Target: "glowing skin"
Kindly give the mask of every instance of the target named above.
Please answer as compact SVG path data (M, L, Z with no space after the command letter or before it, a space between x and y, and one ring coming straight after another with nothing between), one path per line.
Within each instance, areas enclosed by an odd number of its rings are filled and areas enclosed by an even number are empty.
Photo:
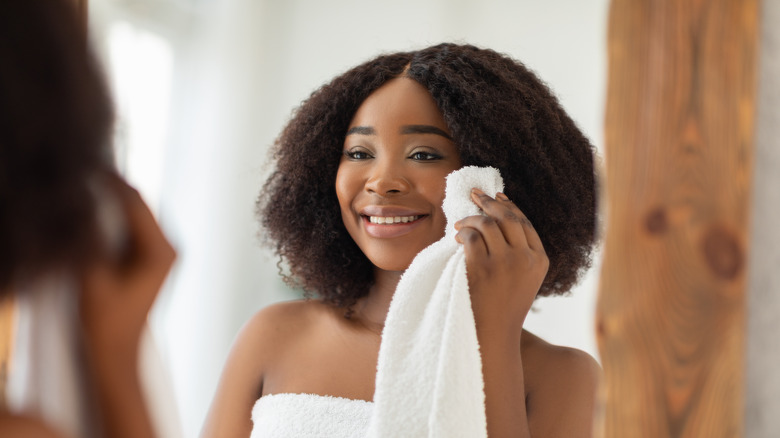
M336 179L336 190L344 223L348 232L364 253L378 269L388 271L404 271L421 250L444 236L446 221L441 207L444 196L446 175L461 167L460 157L441 113L427 90L416 81L406 78L399 78L389 81L373 93L361 104L352 120L344 142L343 152Z

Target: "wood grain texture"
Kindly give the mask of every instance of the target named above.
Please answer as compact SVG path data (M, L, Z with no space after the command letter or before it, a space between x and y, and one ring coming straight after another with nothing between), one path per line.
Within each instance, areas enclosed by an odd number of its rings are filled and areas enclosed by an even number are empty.
M742 434L745 291L755 104L758 0L612 0L610 14L608 43L609 61L608 95L605 122L606 202L607 223L597 316L597 336L605 374L596 426L597 437L730 437Z

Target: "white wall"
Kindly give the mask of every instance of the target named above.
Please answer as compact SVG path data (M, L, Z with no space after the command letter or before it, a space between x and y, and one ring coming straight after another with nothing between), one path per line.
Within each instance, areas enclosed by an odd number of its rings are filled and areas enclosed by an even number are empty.
M780 80L780 2L773 0L764 0L762 6L761 41L759 55L760 70L757 98L758 102L752 208L752 226L750 246L750 267L748 293L746 382L745 423L744 435L749 438L765 438L776 437L780 428L780 383L778 337L780 333L780 270L780 235L777 231L777 225L780 221L780 174L777 170L780 165Z
M135 16L135 22L163 35L172 42L174 55L170 109L162 184L157 195L159 219L179 250L179 260L156 310L154 327L171 369L186 436L197 436L230 344L238 329L256 310L272 302L294 297L276 276L275 258L257 246L253 201L263 180L266 152L294 108L316 88L335 75L382 52L419 48L443 41L467 42L504 52L524 62L552 87L575 121L599 148L602 143L607 0L529 0L437 1L401 0L390 2L341 0L322 1L310 0L265 1L257 0L166 1L93 0L93 9L101 10L101 2L115 2L102 18L107 21L125 13ZM526 327L552 342L581 348L597 356L592 327L596 280L591 274L573 296L540 300Z

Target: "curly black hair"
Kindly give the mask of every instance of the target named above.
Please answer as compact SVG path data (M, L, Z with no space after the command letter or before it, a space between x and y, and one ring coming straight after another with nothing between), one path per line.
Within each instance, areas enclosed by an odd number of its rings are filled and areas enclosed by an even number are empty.
M343 224L335 189L335 181L345 136L353 115L367 97L390 79L402 76L415 80L428 90L442 113L456 145L463 165L492 166L499 169L505 181L505 193L527 216L538 232L550 261L549 269L538 296L565 294L577 281L581 273L590 266L596 231L594 148L562 108L547 86L521 63L497 52L472 46L445 43L417 51L384 55L351 69L314 92L297 110L275 143L273 150L275 169L265 184L257 202L257 209L266 241L289 266L288 282L317 294L325 301L340 307L348 307L367 293L373 281L373 266L351 238Z
M113 108L103 78L88 49L85 36L71 2L59 0L0 1L0 155L0 284L0 293L24 278L33 278L49 269L77 263L89 255L96 242L95 205L89 188L90 178L100 171L111 169L108 148L113 121Z

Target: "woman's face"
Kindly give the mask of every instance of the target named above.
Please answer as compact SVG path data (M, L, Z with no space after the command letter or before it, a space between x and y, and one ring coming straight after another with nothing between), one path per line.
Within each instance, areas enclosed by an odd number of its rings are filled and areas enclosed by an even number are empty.
M421 250L444 236L446 221L441 207L445 191L445 176L462 166L460 158L441 113L427 90L413 79L398 78L391 80L374 92L361 104L351 122L345 140L336 180L336 189L343 221L352 238L376 267L391 271L404 271Z

